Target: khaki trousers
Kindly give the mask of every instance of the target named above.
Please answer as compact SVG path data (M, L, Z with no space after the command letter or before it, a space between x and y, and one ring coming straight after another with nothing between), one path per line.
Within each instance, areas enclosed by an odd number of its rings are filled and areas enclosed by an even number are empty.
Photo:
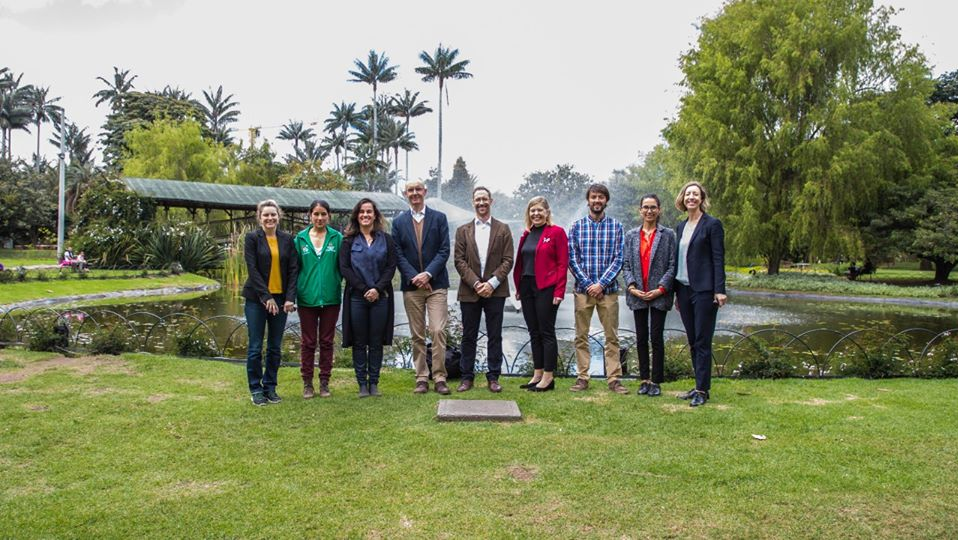
M607 381L611 383L621 378L622 370L619 355L620 347L617 333L619 312L618 305L618 293L606 294L600 300L586 294L577 292L574 296L575 319L576 331L575 343L577 367L577 378L588 380L591 355L589 344L589 336L593 310L597 311L605 336L604 358Z
M434 382L444 382L447 376L445 365L446 339L445 331L448 320L448 310L447 289L434 289L430 291L423 289L413 291L403 292L403 301L410 328L414 362L417 382L422 381L427 381L429 377L429 370L426 363L426 347L425 342L427 323L432 345L432 370Z

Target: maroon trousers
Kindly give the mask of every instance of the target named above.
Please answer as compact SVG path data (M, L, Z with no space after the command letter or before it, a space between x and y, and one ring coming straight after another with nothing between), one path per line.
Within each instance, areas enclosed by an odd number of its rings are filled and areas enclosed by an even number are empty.
M321 382L328 383L333 363L333 341L340 310L340 305L332 305L324 307L309 307L299 306L298 311L300 319L301 333L301 373L304 383L311 384L313 379L315 354L318 342L320 353L319 365L320 369L319 378Z

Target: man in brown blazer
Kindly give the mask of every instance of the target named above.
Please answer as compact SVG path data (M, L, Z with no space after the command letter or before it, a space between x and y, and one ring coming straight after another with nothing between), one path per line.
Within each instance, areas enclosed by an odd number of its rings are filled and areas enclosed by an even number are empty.
M461 367L462 381L456 391L465 392L473 388L478 333L481 315L485 313L487 341L487 378L489 391L496 393L501 392L502 388L498 381L501 372L502 356L502 329L504 302L510 294L507 278L514 262L514 251L512 234L508 226L491 217L492 196L488 189L480 186L473 189L473 205L476 212L475 219L455 230L454 264L461 277L458 293L461 308L463 329Z

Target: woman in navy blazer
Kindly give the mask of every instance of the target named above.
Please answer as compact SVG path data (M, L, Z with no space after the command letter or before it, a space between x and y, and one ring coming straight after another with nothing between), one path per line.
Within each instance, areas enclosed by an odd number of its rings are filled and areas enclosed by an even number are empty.
M254 404L279 403L281 399L276 392L277 380L281 354L281 343L288 313L295 311L299 260L291 235L278 229L282 211L274 200L264 200L257 205L257 218L260 228L247 233L244 240L244 257L247 268L248 277L241 294L246 300L244 308L248 332L247 370L249 387ZM266 366L263 370L263 343L268 327Z
M567 235L561 227L552 224L551 213L548 202L543 196L532 197L527 206L525 220L526 228L519 241L513 273L517 299L521 301L523 315L530 335L534 372L532 379L519 387L535 392L551 391L555 389L554 374L558 360L558 349L555 326L558 307L565 295L568 271L569 256Z
M676 229L678 239L677 256L677 267L675 279L676 303L687 335L696 383L696 387L687 393L680 395L681 399L689 399L692 407L704 405L710 397L710 389L712 365L712 342L718 309L727 302L725 282L724 259L724 231L721 221L705 213L710 204L706 190L700 183L692 181L685 184L676 198L675 205L678 210L687 212L688 219L680 223Z

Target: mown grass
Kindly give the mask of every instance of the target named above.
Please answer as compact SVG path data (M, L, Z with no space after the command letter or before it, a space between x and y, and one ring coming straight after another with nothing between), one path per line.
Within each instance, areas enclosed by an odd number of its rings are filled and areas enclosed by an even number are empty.
M807 292L839 295L893 297L937 299L951 299L958 298L958 285L936 286L904 286L864 280L851 281L843 277L813 273L789 272L771 276L761 273L753 274L731 273L727 276L729 286L742 289Z
M405 537L582 538L660 537L881 538L950 536L958 522L958 488L951 478L958 463L958 417L942 398L953 393L954 381L884 380L716 381L711 403L696 411L677 399L612 395L598 384L582 396L568 393L571 380L561 380L558 392L531 394L518 389L519 380L507 379L501 399L516 399L526 419L518 424L435 422L438 395L412 396L412 373L389 370L383 375L383 399L356 399L349 371L335 370L332 399L301 400L297 369L282 368L279 388L285 403L255 409L247 399L244 366L149 355L71 359L7 350L1 352L0 413L0 520L11 537L279 537ZM481 383L467 398L491 399ZM667 385L668 393L689 388L689 380Z
M72 278L67 280L51 279L47 281L32 281L0 284L0 305L40 299L119 291L145 289L154 289L200 285L215 285L216 281L193 274L183 274L176 276L141 278L131 277L127 278L121 277L106 279L93 278L83 279ZM127 271L121 275L136 275ZM123 271L96 271L100 272L125 272Z
M0 249L0 261L6 268L11 269L17 266L50 265L54 265L58 262L55 250L40 250Z

